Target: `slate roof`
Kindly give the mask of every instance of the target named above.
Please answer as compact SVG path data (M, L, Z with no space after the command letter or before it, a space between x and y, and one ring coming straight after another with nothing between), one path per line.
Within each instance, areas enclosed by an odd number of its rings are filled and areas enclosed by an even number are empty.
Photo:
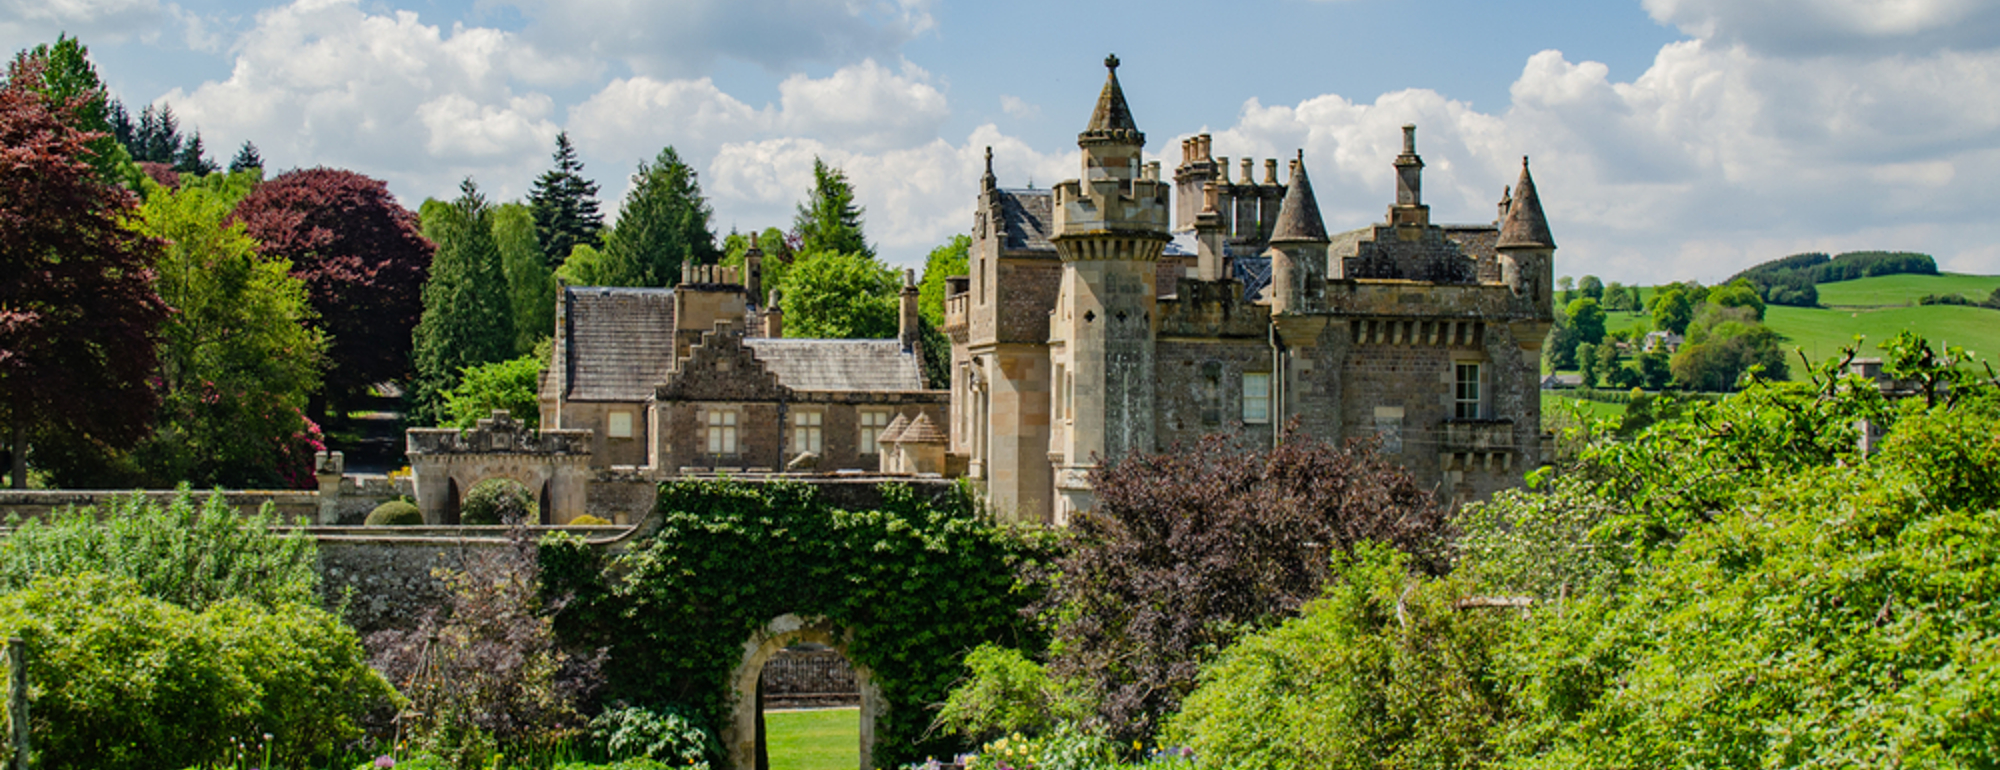
M672 289L588 287L564 287L561 301L565 303L565 332L543 383L544 395L552 398L559 387L567 401L645 401L674 364L674 301Z
M1003 189L998 191L1002 205L1000 226L1004 235L1003 251L1054 251L1055 247L1049 239L1053 224L1053 192L1046 189Z
M1138 142L1143 143L1143 134L1139 133L1128 104L1116 75L1117 60L1113 55L1105 60L1107 78L1086 130L1082 133L1082 138Z
M1527 247L1532 248L1555 248L1528 166L1528 159L1524 156L1521 176L1513 192L1512 202L1501 225L1497 248Z
M1300 158L1295 164L1279 210L1277 222L1269 242L1328 242L1328 236L1311 187L1301 151Z
M904 350L899 340L789 339L750 338L743 341L783 386L802 391L916 391L925 389L919 357Z
M948 441L948 437L926 414L920 413L892 440L892 443L944 443Z
M1244 287L1243 298L1247 301L1254 301L1260 298L1262 293L1271 281L1271 259L1266 256L1251 257L1245 256L1237 256L1230 261L1231 276L1242 283Z

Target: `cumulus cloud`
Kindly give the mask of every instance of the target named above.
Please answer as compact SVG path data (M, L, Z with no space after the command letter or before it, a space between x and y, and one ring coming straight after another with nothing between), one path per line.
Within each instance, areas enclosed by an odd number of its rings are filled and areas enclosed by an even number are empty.
M150 35L179 9L153 0L0 0L0 41L13 50L51 41L60 33L85 38L91 42L116 43L130 38Z
M234 69L226 80L207 82L189 93L177 90L166 95L186 127L200 129L213 147L229 149L245 139L257 142L267 160L281 168L292 164L342 166L385 177L399 190L443 194L463 175L475 174L500 196L518 194L556 135L553 100L540 92L517 90L516 82L555 82L588 74L589 64L562 57L544 56L509 33L491 29L455 27L448 31L422 23L414 12L368 13L354 0L301 0L263 12L236 44Z
M1644 8L1659 22L1673 25L1695 38L1729 44L1744 44L1765 52L1787 55L1926 53L1941 47L1978 50L2000 47L2000 6L1986 0L1644 0Z
M778 73L808 62L846 63L866 58L894 57L904 42L933 27L932 0L669 0L636 3L625 0L506 0L532 19L528 32L536 42L552 49L575 51L623 62L639 75L668 78L701 76L717 59L727 58L754 63Z

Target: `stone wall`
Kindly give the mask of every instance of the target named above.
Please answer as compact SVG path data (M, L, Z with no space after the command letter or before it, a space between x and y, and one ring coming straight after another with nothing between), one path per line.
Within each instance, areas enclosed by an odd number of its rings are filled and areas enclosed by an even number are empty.
M86 490L0 490L0 521L17 516L24 519L44 518L54 511L72 507L97 507L100 511L112 504L115 499L141 493L157 504L166 504L176 495L176 491ZM320 510L319 493L311 491L282 490L278 491L220 491L228 504L245 514L254 514L268 504L283 521L298 523L316 522ZM218 492L195 491L190 493L197 505L205 505L208 498Z
M346 619L364 636L381 630L414 628L425 614L447 606L445 587L436 573L441 570L462 570L481 556L511 545L507 527L314 527L307 530L318 545L322 595L330 608L345 605ZM531 527L525 531L531 541L556 528L582 534L594 544L609 547L625 542L632 532L627 527L551 528Z

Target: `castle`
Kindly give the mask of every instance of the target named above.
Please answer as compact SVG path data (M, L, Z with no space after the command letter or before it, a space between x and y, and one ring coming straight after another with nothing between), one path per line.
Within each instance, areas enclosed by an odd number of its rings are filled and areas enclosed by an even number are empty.
M1335 440L1372 435L1420 479L1435 480L1444 496L1467 500L1510 486L1546 456L1538 393L1540 346L1551 324L1553 242L1526 164L1491 225L1434 225L1423 201L1414 127L1404 127L1404 152L1396 158L1396 196L1384 223L1328 236L1301 155L1280 187L1274 160L1266 160L1261 183L1247 157L1232 182L1227 159L1213 158L1206 134L1186 141L1171 183L1141 157L1145 140L1123 95L1111 56L1105 86L1078 143L1083 152L1081 176L1046 190L1000 188L988 162L975 214L970 276L950 282L946 330L952 341L950 452L966 456L968 475L983 482L994 509L1016 518L1061 522L1091 505L1089 469L1129 454L1191 444L1202 434L1231 430L1243 442L1274 443L1290 420L1307 436Z
M990 148L974 215L969 275L948 278L945 332L951 343L948 390L923 375L914 283L906 271L898 340L784 340L779 296L760 305L762 253L753 246L742 270L688 264L679 285L663 289L562 287L551 364L541 383L542 434L606 484L715 472L969 477L1003 518L1063 523L1092 504L1089 470L1132 453L1163 451L1221 431L1248 445L1271 445L1293 422L1304 436L1335 441L1368 436L1446 498L1471 500L1512 485L1548 455L1540 422L1540 346L1551 324L1553 242L1526 163L1491 224L1435 225L1422 198L1422 162L1409 125L1397 158L1395 198L1382 223L1329 236L1300 153L1280 185L1276 160L1242 161L1237 179L1203 134L1184 141L1171 181L1142 156L1144 141L1119 84L1113 56L1102 92L1083 133L1081 176L1044 190L1001 188L993 173ZM581 510L592 495L576 471L531 473L560 510ZM414 457L485 452L441 432L411 431ZM431 500L456 500L459 479L432 480Z

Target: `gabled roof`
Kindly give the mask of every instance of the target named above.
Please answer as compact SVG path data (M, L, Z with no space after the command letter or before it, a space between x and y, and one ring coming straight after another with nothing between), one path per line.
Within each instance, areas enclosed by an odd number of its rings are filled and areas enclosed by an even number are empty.
M1001 230L1003 251L1054 251L1055 247L1049 238L1053 225L1053 194L1048 189L1004 189L997 191L1001 204Z
M891 442L904 444L921 443L946 443L949 437L925 414L920 412L915 419L910 421Z
M560 300L565 304L564 325L543 390L545 397L560 395L570 401L645 401L674 365L674 301L672 289L591 287L564 287Z
M877 443L895 443L909 424L909 419L899 412L895 417L877 436Z
M1326 243L1329 239L1313 193L1301 151L1299 159L1293 166L1292 173L1279 210L1276 226L1270 239L1271 243L1290 242L1307 242Z
M905 351L899 340L796 339L751 338L742 341L783 386L799 391L917 391L926 389L918 355Z
M1528 166L1528 159L1524 156L1520 179L1513 191L1513 197L1505 218L1501 223L1497 248L1555 248Z

